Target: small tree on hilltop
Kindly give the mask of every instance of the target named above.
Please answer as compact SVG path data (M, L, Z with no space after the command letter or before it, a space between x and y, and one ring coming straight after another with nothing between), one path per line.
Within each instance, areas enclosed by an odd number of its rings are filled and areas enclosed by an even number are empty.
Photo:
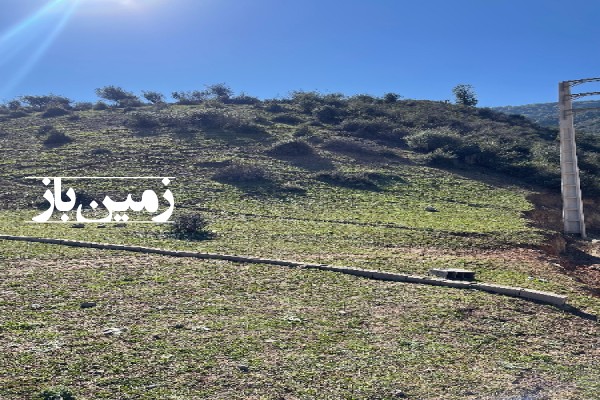
M165 96L161 93L153 91L143 91L143 97L148 101L153 104L161 104L165 103Z
M118 107L123 107L127 106L136 105L140 103L139 98L132 93L128 92L121 88L116 86L105 86L105 87L96 89L96 93L98 97L114 102Z
M206 85L207 88L206 93L220 101L226 102L232 97L234 93L232 89L224 83L216 83L218 84Z
M461 104L466 106L470 106L474 107L478 102L473 86L468 84L459 84L453 88L453 92L455 96L455 100L457 104Z

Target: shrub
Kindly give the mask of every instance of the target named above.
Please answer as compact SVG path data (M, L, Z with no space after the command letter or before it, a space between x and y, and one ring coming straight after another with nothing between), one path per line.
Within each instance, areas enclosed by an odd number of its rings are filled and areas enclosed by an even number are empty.
M43 118L51 118L65 115L69 114L69 111L63 108L59 107L49 107L42 115Z
M231 88L224 83L216 83L218 84L206 85L206 92L210 98L215 99L222 102L227 102L233 96L233 92Z
M236 131L236 132L244 134L262 134L266 133L265 128L255 123L242 121L237 124L230 126L229 127Z
M376 118L374 119L355 119L345 120L341 125L341 129L355 134L357 136L369 139L389 139L389 133L393 130L393 126L386 118Z
M385 103L396 103L400 98L400 96L398 94L389 92L391 93L386 93L383 97L384 104Z
M442 128L439 129L433 129L423 130L411 135L410 135L405 139L409 147L415 150L423 152L431 152L437 149L448 150L462 146L462 138L453 131Z
M308 125L301 125L301 126L297 128L293 135L297 137L303 137L308 136L312 134L312 130L310 126Z
M37 399L44 400L75 400L75 396L69 390L62 388L57 389L53 389L45 390L37 395Z
M378 188L377 184L368 173L362 172L347 172L335 171L333 172L326 172L315 175L316 179L335 185L351 188L371 190L377 190Z
M201 103L207 100L208 94L204 91L194 91L188 92L178 91L180 92L174 91L171 95L177 102L177 104L184 105L196 105Z
M53 132L57 132L55 128L51 125L42 125L44 126L39 127L37 131L37 134L40 135L45 135L49 134Z
M315 108L321 104L323 100L321 95L317 92L312 92L294 91L291 95L291 102L299 106L301 111L306 114L311 114Z
M274 113L278 113L286 111L286 108L284 107L280 104L274 101L270 101L265 103L265 110L268 112Z
M12 118L19 118L24 117L29 115L26 111L22 110L18 110L10 112L9 117Z
M47 146L50 147L55 147L63 145L73 141L74 140L62 132L56 131L52 131L54 132L51 132L43 143Z
M151 113L137 112L136 113L132 113L129 119L128 123L131 127L141 129L149 129L154 128L159 126L160 124L159 120L156 115Z
M328 123L330 124L339 122L342 112L339 108L329 105L324 105L326 106L321 106L315 109L313 112L314 117L319 121L323 123Z
M328 141L324 146L327 150L337 152L348 153L360 155L378 155L382 154L382 151L376 148L375 144L368 144L361 141L356 140L349 138L336 138Z
M16 111L21 109L22 105L20 101L15 99L16 100L12 100L7 103L7 108L11 111Z
M108 109L109 107L107 104L101 101L99 101L95 103L93 107L93 110L95 110L99 111Z
M299 141L291 141L280 143L275 145L269 150L269 154L276 156L289 156L293 157L304 156L311 156L315 154L314 149L307 143L303 141Z
M94 106L92 102L78 102L74 104L73 109L73 110L78 111L85 111L92 110Z
M204 239L209 238L213 233L207 230L208 222L202 215L195 213L189 213L187 214L180 215L174 218L171 228L173 234L182 239Z
M424 159L427 164L432 166L445 167L455 167L458 163L458 159L457 155L449 151L438 148L432 152L426 155Z
M291 125L295 125L300 123L304 120L292 114L282 114L276 116L271 119L272 122L281 123Z
M247 95L243 93L240 94L240 95L232 97L227 100L228 103L233 104L245 104L249 105L258 104L262 101L261 100L255 97Z
M268 175L265 170L258 166L246 164L233 164L222 169L215 173L212 178L217 181L225 183L253 183L266 181L268 179Z

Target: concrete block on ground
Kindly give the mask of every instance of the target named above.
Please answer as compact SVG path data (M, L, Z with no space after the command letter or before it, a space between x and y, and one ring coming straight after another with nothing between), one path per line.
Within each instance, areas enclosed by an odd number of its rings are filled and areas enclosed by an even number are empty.
M475 283L467 281L444 280L444 286L450 287L453 288L467 289L472 288L475 284Z
M472 288L481 290L492 293L496 293L516 297L518 297L522 289L517 287L512 287L492 284L482 283L474 284L473 283Z
M407 280L407 275L405 274L386 272L377 271L373 271L372 277L373 279L389 281L404 282L408 281Z
M545 303L561 306L565 304L567 300L567 296L557 294L549 292L540 291L531 289L522 289L520 293L520 297Z

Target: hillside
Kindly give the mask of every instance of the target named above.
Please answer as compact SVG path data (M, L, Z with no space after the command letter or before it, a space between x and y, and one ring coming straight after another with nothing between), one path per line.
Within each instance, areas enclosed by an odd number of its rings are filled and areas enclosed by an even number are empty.
M513 106L495 107L494 110L510 115L520 115L529 119L542 126L549 127L554 127L558 126L558 103L538 103L519 106ZM577 133L582 132L595 134L600 132L600 110L597 111L591 110L589 111L582 111L576 114L575 121L575 126ZM600 101L578 101L574 102L574 108L600 108Z
M300 91L284 99L260 101L248 96L216 95L200 99L183 92L177 104L53 104L36 107L27 102L0 108L0 233L72 239L347 265L393 272L424 274L432 267L476 270L478 280L566 294L574 308L593 315L600 313L597 244L569 239L566 253L559 233L560 221L556 129L540 126L520 116L430 101L399 100L395 95L345 97ZM28 243L0 241L0 262L6 278L0 281L0 344L5 350L0 356L0 386L7 398L25 398L61 387L83 399L115 398L456 399L597 399L600 364L598 323L550 306L474 291L375 281L316 271L216 261L202 261ZM48 208L39 176L169 176L175 199L175 218L194 212L205 216L210 233L201 239L175 235L168 224L91 224L75 229L71 223L35 224L27 221ZM63 188L73 187L84 206L101 196L138 199L144 190L165 191L158 181L79 180L63 181ZM600 157L587 155L582 164L592 234L598 228L593 197L599 190ZM600 153L600 142L590 136L583 145ZM111 326L120 329L118 334L102 333ZM85 301L95 301L95 307L79 307Z

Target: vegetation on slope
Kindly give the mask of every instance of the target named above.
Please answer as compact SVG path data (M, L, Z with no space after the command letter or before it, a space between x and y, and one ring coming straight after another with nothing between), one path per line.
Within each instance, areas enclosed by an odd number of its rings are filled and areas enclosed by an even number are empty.
M511 115L520 115L529 119L542 126L553 127L558 126L558 103L538 103L519 106L514 106L494 107L493 110L501 112ZM600 101L594 100L589 101L578 101L574 102L574 108L598 108L598 111L593 110L585 111L581 111L576 114L575 121L575 127L578 132L595 134L600 132Z
M377 97L296 92L284 99L262 101L246 95L235 96L225 85L212 85L207 90L175 93L176 104L166 104L160 94L145 92L149 104L118 88L98 92L108 103L74 103L58 96L18 99L0 108L0 181L6 189L0 195L0 233L77 239L343 264L382 270L425 273L432 267L459 267L475 270L480 280L567 294L571 304L592 313L600 312L600 301L591 295L597 284L566 273L558 260L538 251L554 233L549 225L534 227L524 214L539 211L528 199L558 192L557 131L495 111L428 101L400 100L396 94ZM178 396L218 398L276 397L287 398L473 398L520 396L584 399L597 391L597 348L594 343L595 323L546 307L483 293L365 281L339 275L222 263L175 260L165 257L131 257L42 244L0 243L0 263L8 278L3 280L0 325L6 370L0 383L12 397L29 397L61 384L81 398L174 398ZM47 208L42 196L46 188L30 176L172 176L177 218L203 212L205 219L183 221L179 230L156 224L90 224L76 230L69 224L32 224L26 222ZM72 180L62 184L74 188L84 208L101 195L123 200L130 192L136 200L144 189L165 191L160 181ZM596 160L589 161L584 191L596 190ZM195 237L187 222L202 229L202 237ZM125 328L121 334L102 333L110 327ZM94 300L98 307L79 308L87 300ZM40 372L29 379L26 369ZM591 138L588 146L600 146Z

